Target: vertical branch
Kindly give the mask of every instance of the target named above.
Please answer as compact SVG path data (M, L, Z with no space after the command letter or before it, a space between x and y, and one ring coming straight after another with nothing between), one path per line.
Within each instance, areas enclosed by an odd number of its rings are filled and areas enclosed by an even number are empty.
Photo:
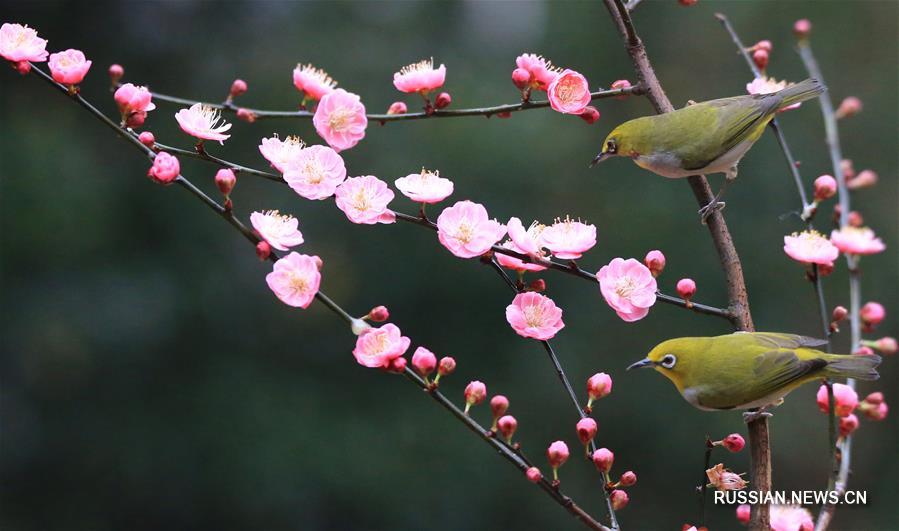
M707 226L719 257L719 261L726 278L729 306L739 330L754 331L741 263L722 213L718 210L709 217ZM623 39L640 83L646 89L646 95L658 113L670 112L675 109L665 94L650 62L642 42L636 33L628 11L622 0L603 0ZM763 417L748 423L748 431L752 463L751 478L754 488L760 491L769 491L771 487L770 443L767 419ZM696 175L687 179L700 207L708 204L715 198L704 176ZM753 505L751 526L752 530L767 530L769 526L769 508L767 504Z

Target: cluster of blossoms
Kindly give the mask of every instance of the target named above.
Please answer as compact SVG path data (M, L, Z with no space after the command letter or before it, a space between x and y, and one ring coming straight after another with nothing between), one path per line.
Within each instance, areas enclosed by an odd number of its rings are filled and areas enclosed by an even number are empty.
M512 73L512 80L515 85L522 93L523 100L528 101L533 90L546 91L551 108L561 113L581 116L587 123L593 123L600 118L600 113L596 108L588 105L592 99L587 78L575 70L555 68L550 61L539 55L530 53L526 53L516 57L516 67Z
M833 393L834 413L839 419L839 432L841 437L846 437L855 431L859 426L859 419L853 412L858 411L870 420L877 421L885 419L889 410L882 393L878 392L870 393L863 401L859 401L856 391L850 386L839 383L832 383ZM819 410L826 414L829 410L829 398L826 385L822 384L817 393L816 399Z

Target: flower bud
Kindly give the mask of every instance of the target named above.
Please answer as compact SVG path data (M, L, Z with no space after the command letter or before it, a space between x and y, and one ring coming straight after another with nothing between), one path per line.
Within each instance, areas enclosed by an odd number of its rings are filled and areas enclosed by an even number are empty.
M466 387L464 391L464 398L466 403L465 412L467 414L471 406L479 404L485 400L487 391L485 384L479 381L471 381Z
M885 336L875 341L871 346L883 354L895 354L897 351L897 341L894 337Z
M764 50L770 54L773 49L773 45L770 40L761 40L756 43L750 50L751 51L760 50Z
M846 180L852 179L856 174L854 167L853 161L850 159L842 159L840 164L843 175Z
M658 250L652 250L647 253L644 259L644 263L654 277L658 277L664 269L666 262L665 254Z
M627 471L623 474L622 474L618 482L621 486L628 487L634 485L637 481L637 477L635 473L631 471Z
M505 439L507 443L511 444L511 440L517 428L517 420L512 415L504 415L497 420L497 428L499 432Z
M616 81L611 84L611 89L624 89L629 88L633 85L626 79L616 80ZM620 96L616 96L616 99L623 100L627 98L627 95Z
M882 392L873 392L866 396L863 402L870 403L868 404L878 405L884 401L884 398Z
M769 60L769 52L763 49L758 49L753 52L752 57L753 61L758 68L763 71L765 70L768 64Z
M814 195L815 201L822 201L834 196L837 191L837 183L835 178L830 175L820 175L814 182Z
M542 474L538 468L532 466L526 470L526 476L529 481L533 483L539 483L542 478Z
M829 275L833 272L834 268L834 264L832 262L828 264L818 264L818 275L821 277L825 277Z
M31 70L31 62L22 60L24 61L19 61L14 63L14 69L21 75L27 75Z
M512 79L513 83L518 89L523 90L529 86L530 82L530 73L526 69L520 68L516 68L512 73Z
M592 453L592 461L598 470L603 473L607 473L611 470L614 460L614 454L606 448L601 448Z
M800 39L805 39L809 36L812 29L812 23L807 19L800 19L795 22L793 28L793 32L796 37Z
M886 314L885 309L879 302L869 301L860 309L860 317L863 323L866 328L872 328L879 324L884 319Z
M629 498L627 494L624 490L616 489L611 492L609 496L612 507L613 510L618 511L623 509L629 503ZM682 5L692 5L686 2L690 0L680 0Z
M743 437L737 433L733 433L724 438L721 442L724 447L728 450L733 453L737 453L741 451L745 446L745 441Z
M529 290L536 292L541 292L545 291L546 287L546 282L542 279L536 279L531 281L529 285Z
M864 345L856 349L853 353L853 355L868 355L866 356L874 355L874 351L869 347Z
M878 174L871 169L861 170L854 178L847 180L847 188L851 190L855 190L874 186L878 181Z
M268 259L271 253L271 248L268 242L262 240L257 243L256 248L256 253L258 258L262 261L264 261Z
M503 395L496 395L491 398L489 405L490 406L494 421L496 424L497 419L505 414L509 407L509 402L508 398Z
M415 351L411 359L413 367L425 380L435 369L437 365L437 359L434 353L423 347L418 347Z
M846 437L855 431L859 426L859 421L856 415L852 414L839 418L839 426L838 426L840 437Z
M888 407L884 400L882 392L875 392L869 394L859 406L859 410L868 418L871 420L879 421L884 419L888 413Z
M130 127L135 129L140 127L144 124L147 117L147 111L135 111L130 113L126 116L125 121L126 126Z
M170 184L176 180L180 172L180 165L177 158L165 152L160 152L154 157L152 166L148 171L148 176L155 182L165 185Z
M579 420L576 425L576 431L579 439L585 446L589 445L590 441L594 438L597 432L598 426L596 421L588 416Z
M587 383L588 397L588 403L585 409L590 410L593 401L607 396L612 391L612 379L607 373L596 373L588 379Z
M848 310L843 306L838 305L833 309L832 316L832 322L839 322L845 319L848 315Z
M860 212L856 211L851 211L847 218L847 222L849 226L856 227L864 227L864 220Z
M744 525L748 524L751 518L751 509L750 505L746 504L740 504L736 509L736 516L738 521Z
M391 104L388 109L387 112L388 115L405 114L407 111L407 104L401 101L396 101Z
M839 119L851 117L859 113L863 107L862 101L858 98L854 96L850 96L843 99L835 113L836 118Z
M687 306L690 307L691 305L690 301L697 289L695 281L689 278L685 278L678 281L676 285L676 292L687 302Z
M549 463L553 469L554 473L554 479L558 480L557 469L565 463L569 457L570 454L567 445L564 441L555 441L547 448L547 456Z
M366 318L374 322L386 322L389 318L389 311L384 305L380 305L375 307L367 314Z
M847 385L838 383L832 383L834 402L834 414L840 417L844 417L852 413L858 405L858 397L856 391ZM816 396L816 400L820 410L826 414L829 409L829 399L827 386L822 384L820 387Z
M451 95L447 92L442 92L437 95L435 102L435 107L438 109L442 109L447 107L451 104L452 100Z
M138 139L143 145L151 149L155 146L155 137L152 132L144 131L139 134Z
M582 113L577 115L582 119L588 124L592 124L596 122L600 117L600 111L592 106L587 106Z
M248 123L253 123L257 120L257 115L253 112L246 108L239 108L236 112L237 118L244 121Z
M399 357L391 360L389 368L388 366L388 371L398 374L402 374L404 372L407 365L407 360L403 357Z
M237 179L233 170L226 168L218 170L214 178L215 184L222 194L227 197L231 192L236 184Z
M440 359L438 366L438 374L442 376L448 375L455 371L456 365L454 358L450 357L444 357Z
M237 97L242 95L247 92L248 88L247 84L244 80L240 79L235 79L232 83L229 93L229 99Z
M117 64L111 64L108 69L108 73L110 80L111 84L115 85L124 75L124 69L121 65Z

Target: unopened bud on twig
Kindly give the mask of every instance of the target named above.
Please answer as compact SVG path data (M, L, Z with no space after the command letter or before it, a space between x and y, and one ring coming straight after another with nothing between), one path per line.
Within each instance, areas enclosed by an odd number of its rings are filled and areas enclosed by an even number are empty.
M153 133L148 131L144 131L139 134L138 139L143 145L151 149L153 149L155 145L155 137Z
M691 300L697 289L695 281L689 278L685 278L678 281L676 285L676 290L682 299L684 299L688 308L692 307Z
M437 95L435 102L435 107L438 109L443 109L447 107L451 104L452 100L451 95L447 92L442 92Z
M108 70L108 74L112 85L115 86L118 82L124 75L124 68L119 64L111 64Z
M843 99L835 113L836 118L839 119L851 117L859 113L863 107L862 101L858 98L854 96L850 96Z
M437 365L437 359L435 354L429 350L423 347L418 347L413 354L411 361L413 366L416 371L420 375L427 381L428 377L435 369Z
M592 456L592 461L598 470L603 473L609 473L612 467L614 460L614 454L606 448L600 448L595 451Z
M390 105L387 111L387 115L405 114L407 111L407 106L405 102L400 101L396 101Z
M487 391L485 384L479 381L471 381L466 387L463 394L466 404L464 412L467 416L471 406L479 404L485 400Z
M664 269L666 264L666 259L664 254L658 250L651 250L646 255L644 259L644 263L651 273L653 277L658 277Z
M386 306L380 305L375 307L367 314L366 319L370 320L374 322L386 322L389 318L389 312Z
M613 510L617 511L621 510L626 507L629 501L628 494L624 490L616 489L611 492L609 496L610 500ZM681 4L685 1L681 0Z
M242 95L247 92L248 88L247 84L244 80L240 79L235 79L232 83L229 93L228 101L232 100L232 99Z
M497 420L497 430L504 438L508 444L512 445L512 438L517 428L517 420L511 415L504 415Z
M793 32L795 36L801 40L808 38L812 29L812 23L807 19L800 19L795 22L793 28Z
M236 176L232 169L224 168L217 171L214 179L217 187L222 194L226 197L228 197L235 186L237 181Z

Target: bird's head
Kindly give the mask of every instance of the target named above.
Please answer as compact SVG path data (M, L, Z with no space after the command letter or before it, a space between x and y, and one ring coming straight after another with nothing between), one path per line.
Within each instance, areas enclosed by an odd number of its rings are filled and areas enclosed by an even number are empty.
M591 167L604 160L617 156L630 156L634 153L639 153L638 144L641 137L640 134L641 123L637 120L631 120L620 125L610 132L604 141L600 152L593 160Z
M670 380L681 390L686 386L691 370L697 368L696 364L704 351L704 338L695 338L685 337L665 341L653 348L645 358L630 365L627 370L638 368L652 368L664 375Z

